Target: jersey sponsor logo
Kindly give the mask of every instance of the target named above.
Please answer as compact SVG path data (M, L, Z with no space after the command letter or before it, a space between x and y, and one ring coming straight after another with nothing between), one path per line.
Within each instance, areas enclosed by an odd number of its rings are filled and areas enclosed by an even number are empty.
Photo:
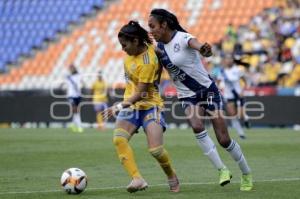
M169 70L171 74L173 81L184 81L185 79L186 74L184 73L182 73L182 72L177 66L172 64L173 63L168 63L170 64L166 65L167 70Z
M169 59L167 55L165 55L164 57L163 55L162 62L163 66L169 71L170 71L170 73L172 77L173 81L181 81L185 80L185 78L186 74L181 71L178 67L170 62L169 63Z

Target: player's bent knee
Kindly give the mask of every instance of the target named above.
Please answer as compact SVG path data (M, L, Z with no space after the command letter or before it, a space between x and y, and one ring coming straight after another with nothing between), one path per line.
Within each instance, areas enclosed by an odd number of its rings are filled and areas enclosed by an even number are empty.
M205 129L203 125L201 124L195 124L197 125L192 125L192 130L193 128L194 133L198 133L204 131Z
M126 130L119 128L117 129L115 129L114 132L113 140L113 144L117 146L124 143L127 143L129 139L130 135Z
M160 157L163 153L164 149L163 146L157 146L159 147L151 148L149 149L149 153L155 158L156 158Z
M231 140L225 137L220 137L222 138L218 139L219 144L224 148L226 148L230 145L231 141Z
M114 136L113 139L113 144L117 146L121 145L122 144L127 142L129 141L125 138L120 136Z

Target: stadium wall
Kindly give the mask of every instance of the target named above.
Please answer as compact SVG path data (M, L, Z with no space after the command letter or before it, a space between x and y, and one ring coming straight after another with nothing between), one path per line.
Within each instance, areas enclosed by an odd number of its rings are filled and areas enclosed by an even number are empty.
M70 108L66 99L62 97L54 97L47 91L7 91L5 92L0 92L0 123L4 123L17 122L21 123L30 122L44 122L48 123L53 122L67 122L71 120L71 116L69 113ZM253 117L261 117L260 119L256 119L251 121L253 125L259 125L282 126L300 124L300 97L294 96L254 96L246 98L247 114ZM170 123L181 124L186 122L183 117L184 115L181 107L181 103L178 103L174 97L166 98L166 111L165 113L167 122ZM94 123L95 121L95 115L91 101L88 97L83 99L81 110L81 113L83 122ZM121 100L110 96L110 105Z

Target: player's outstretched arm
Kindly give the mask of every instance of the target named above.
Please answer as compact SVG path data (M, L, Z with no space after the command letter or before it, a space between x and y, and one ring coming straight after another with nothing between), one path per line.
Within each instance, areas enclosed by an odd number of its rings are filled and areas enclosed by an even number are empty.
M190 39L188 43L190 47L199 51L201 55L205 57L209 57L212 56L212 50L211 45L205 42L206 43L202 44L195 38L191 38L193 39Z

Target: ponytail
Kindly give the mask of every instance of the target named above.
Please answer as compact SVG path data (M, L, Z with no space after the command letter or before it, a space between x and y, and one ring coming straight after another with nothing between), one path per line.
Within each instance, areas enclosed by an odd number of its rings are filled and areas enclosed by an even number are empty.
M153 9L150 14L150 15L154 17L161 23L166 22L168 26L171 30L175 30L183 32L187 32L186 30L182 28L176 16L172 13L164 9Z
M123 37L128 40L133 41L133 39L137 38L139 41L140 45L146 45L152 44L152 41L148 34L147 30L140 26L140 24L136 21L131 20L128 24L124 25L121 29L118 34L118 37Z

